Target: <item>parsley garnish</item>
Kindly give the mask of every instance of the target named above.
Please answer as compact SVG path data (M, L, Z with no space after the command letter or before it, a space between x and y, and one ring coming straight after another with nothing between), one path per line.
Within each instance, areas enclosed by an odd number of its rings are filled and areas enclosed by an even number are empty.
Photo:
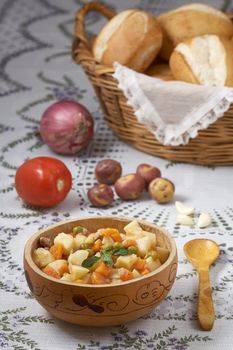
M81 266L87 268L89 268L93 266L93 265L101 258L96 256L93 256L89 257L83 261Z

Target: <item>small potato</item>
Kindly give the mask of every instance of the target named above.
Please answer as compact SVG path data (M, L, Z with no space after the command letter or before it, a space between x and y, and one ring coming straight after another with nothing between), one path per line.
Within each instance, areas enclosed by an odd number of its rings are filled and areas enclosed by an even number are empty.
M171 201L174 195L175 189L175 187L173 183L167 179L161 177L153 180L149 185L148 191L152 198L154 199L159 203L164 204L162 203L167 203Z
M161 177L161 171L157 167L146 164L140 164L137 168L136 173L144 179L146 184L146 188L148 188L149 184L152 180L156 178Z
M104 207L109 205L113 202L114 196L113 192L110 186L109 186L105 184L98 184L88 190L88 193L87 193L89 201L95 206L100 207Z
M123 199L126 200L131 200L136 199L140 197L145 188L145 183L144 179L136 174L133 173L120 177L115 184L115 190L118 196Z
M106 159L97 163L95 170L95 176L99 183L111 185L112 184L114 184L121 175L122 171L122 168L120 163L114 160L110 159Z

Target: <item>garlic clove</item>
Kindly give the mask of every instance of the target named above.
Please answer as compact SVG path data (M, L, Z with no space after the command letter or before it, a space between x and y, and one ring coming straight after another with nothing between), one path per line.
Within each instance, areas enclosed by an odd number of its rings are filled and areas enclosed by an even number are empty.
M211 225L212 221L212 220L211 216L207 213L203 213L199 216L198 220L197 225L199 228L205 228Z
M176 219L176 223L179 224L187 226L192 226L194 225L194 221L193 218L187 215L183 214L178 214L180 215L177 215Z
M192 215L194 213L195 209L196 208L190 207L185 206L182 202L176 201L175 204L176 209L178 213L186 215Z

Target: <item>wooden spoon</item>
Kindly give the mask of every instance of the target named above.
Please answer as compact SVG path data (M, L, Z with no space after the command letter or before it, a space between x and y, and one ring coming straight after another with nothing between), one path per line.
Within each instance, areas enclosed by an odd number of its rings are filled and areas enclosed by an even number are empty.
M214 308L211 289L210 285L209 272L209 268L212 263L216 260L218 256L220 251L219 247L216 242L208 239L195 239L188 242L184 245L184 252L188 260L191 262L198 272L199 276L198 306L197 315L198 313L198 319L202 329L205 330L211 330L213 326L215 317Z

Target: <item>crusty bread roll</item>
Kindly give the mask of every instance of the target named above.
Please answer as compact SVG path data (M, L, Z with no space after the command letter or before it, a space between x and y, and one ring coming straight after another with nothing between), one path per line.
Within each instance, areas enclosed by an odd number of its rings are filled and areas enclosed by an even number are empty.
M145 74L153 77L158 78L163 80L168 81L174 80L174 77L168 64L152 64L145 72Z
M233 45L232 41L224 38L221 38L215 35L205 35L203 36L195 37L177 45L170 58L170 68L176 80L177 80L209 86L233 86Z
M230 39L233 35L233 25L230 19L222 12L212 7L202 4L191 4L180 7L172 11L167 12L157 17L162 29L164 38L162 48L160 52L160 56L168 60L175 46L179 43L196 36L200 36L206 34L213 34Z
M96 61L106 65L111 66L116 61L124 65L137 71L142 72L148 67L155 58L159 51L162 45L162 32L159 24L156 18L152 15L140 10L133 9L124 11L113 17L105 26L98 35L94 43L93 52Z

